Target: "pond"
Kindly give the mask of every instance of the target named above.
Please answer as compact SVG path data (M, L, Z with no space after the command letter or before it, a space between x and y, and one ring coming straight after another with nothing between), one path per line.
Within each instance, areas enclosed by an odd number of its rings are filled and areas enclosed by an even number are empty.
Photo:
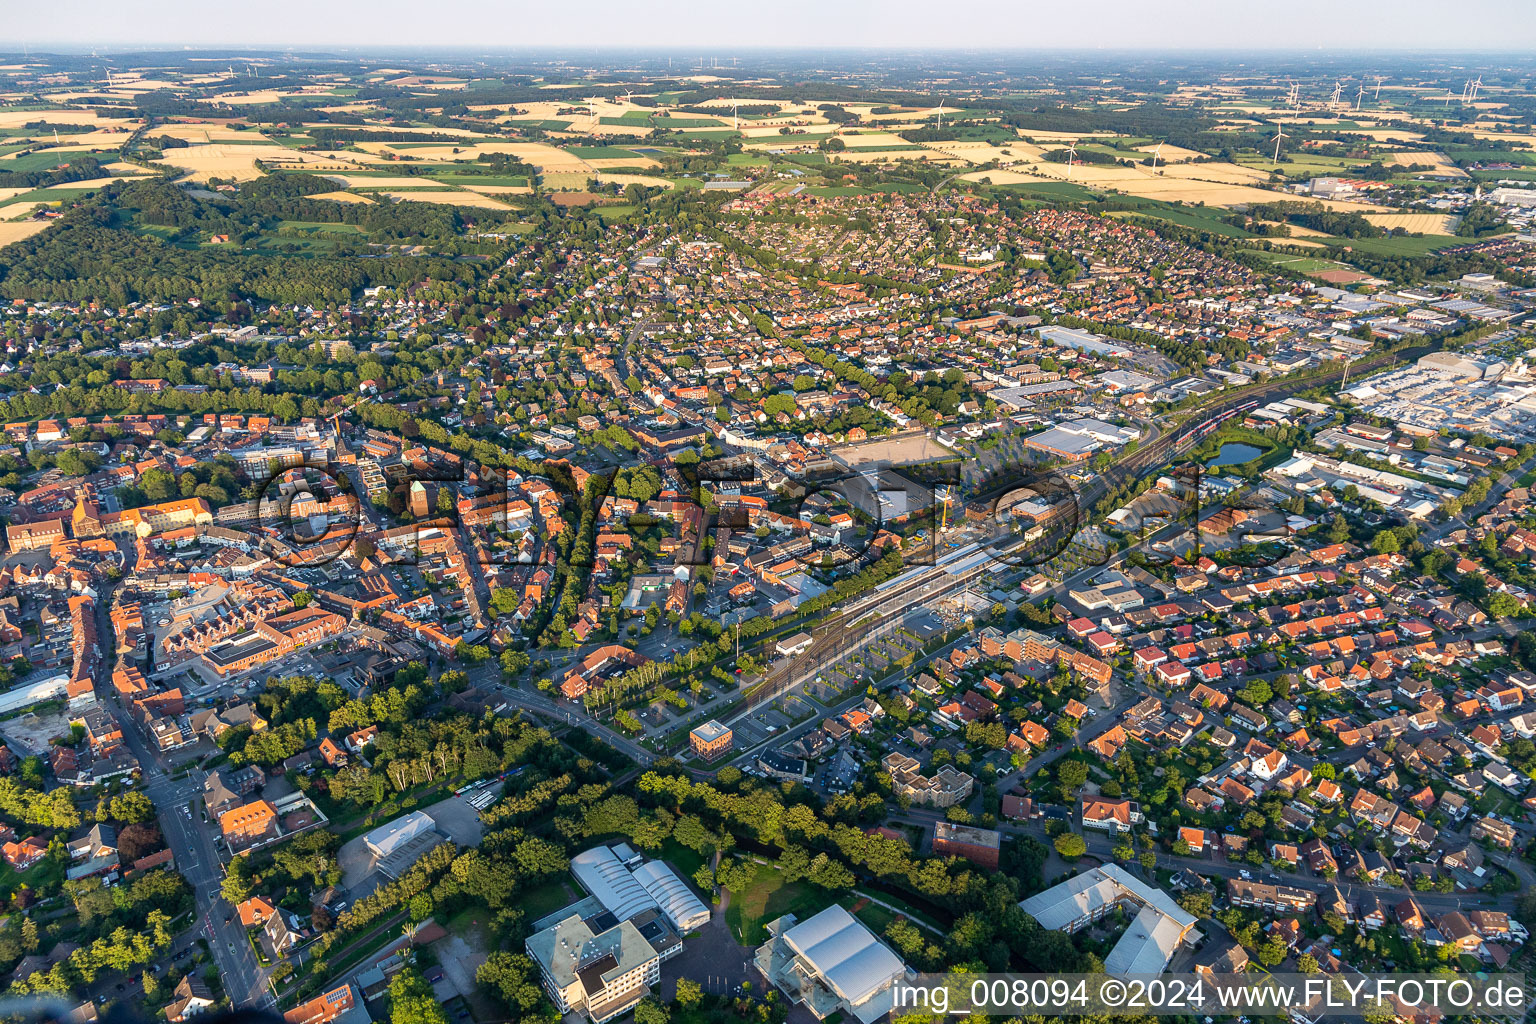
M1215 456L1206 463L1206 467L1216 467L1232 465L1241 465L1263 454L1263 449L1247 444L1232 442L1222 444Z

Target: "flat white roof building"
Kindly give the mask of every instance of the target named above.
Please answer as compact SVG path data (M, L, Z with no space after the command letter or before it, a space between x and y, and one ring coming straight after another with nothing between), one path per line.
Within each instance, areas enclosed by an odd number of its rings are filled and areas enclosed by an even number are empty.
M1167 892L1143 882L1113 863L1094 868L1020 902L1019 906L1047 929L1073 932L1103 917L1125 902L1142 908L1105 961L1106 972L1117 975L1161 973L1181 945L1194 943L1201 936L1193 929L1199 919L1185 911Z
M412 840L435 829L435 821L423 811L417 810L402 816L367 833L364 839L364 845L379 858L387 857L396 852Z

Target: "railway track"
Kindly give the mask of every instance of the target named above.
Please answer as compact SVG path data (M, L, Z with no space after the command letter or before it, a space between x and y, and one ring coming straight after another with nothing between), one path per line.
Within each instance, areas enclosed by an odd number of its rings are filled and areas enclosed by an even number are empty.
M992 556L953 573L942 562L890 589L861 596L811 630L812 645L789 659L744 696L741 711L748 711L779 696L833 666L893 618L902 617L914 603L927 603L965 589L1004 560L1024 556L1016 565L1041 564L1063 548L1055 545L1070 538L1103 498L1113 490L1154 471L1207 436L1228 419L1266 403L1341 380L1346 373L1369 373L1401 358L1415 359L1437 347L1425 346L1394 355L1384 354L1337 369L1253 385L1193 410L1199 422L1187 420L1176 429L1165 431L1148 445L1118 460L1079 492L1074 501L1060 503L1040 522L1046 533L1029 541L1018 537L991 547Z

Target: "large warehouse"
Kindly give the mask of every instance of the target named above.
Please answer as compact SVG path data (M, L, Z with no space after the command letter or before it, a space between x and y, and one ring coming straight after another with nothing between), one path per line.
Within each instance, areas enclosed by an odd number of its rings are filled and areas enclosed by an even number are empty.
M687 884L665 863L658 861L644 862L625 845L616 850L607 846L599 846L572 857L571 870L583 887L619 920L626 920L648 909L659 909L679 934L686 935L708 923L711 913Z

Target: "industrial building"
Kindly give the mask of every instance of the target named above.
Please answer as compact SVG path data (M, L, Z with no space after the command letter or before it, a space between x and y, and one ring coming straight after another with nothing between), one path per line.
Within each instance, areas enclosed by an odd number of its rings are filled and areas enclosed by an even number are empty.
M893 986L910 972L906 964L845 909L834 904L803 922L788 914L767 925L770 937L756 952L755 964L766 979L796 1002L803 1004L819 1020L839 1012L869 1024L890 1012L894 1004Z

